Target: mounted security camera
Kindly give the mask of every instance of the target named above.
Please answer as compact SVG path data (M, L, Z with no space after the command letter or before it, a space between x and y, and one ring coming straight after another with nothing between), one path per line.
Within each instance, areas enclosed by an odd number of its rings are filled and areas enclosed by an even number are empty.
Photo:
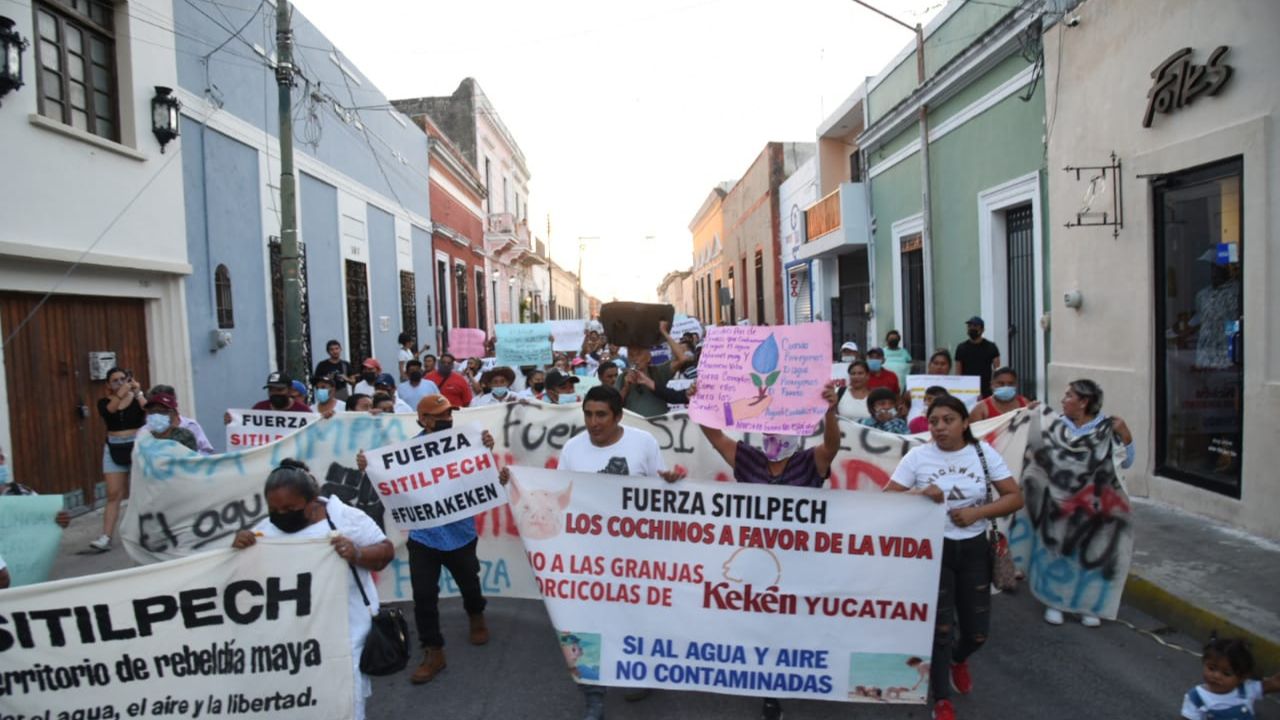
M1080 26L1080 18L1078 14L1074 15L1067 16L1064 20L1065 25L1072 28Z

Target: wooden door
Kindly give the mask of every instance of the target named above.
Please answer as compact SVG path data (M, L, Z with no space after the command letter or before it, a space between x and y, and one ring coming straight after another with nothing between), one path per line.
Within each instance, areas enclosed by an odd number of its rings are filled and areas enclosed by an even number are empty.
M81 503L93 504L95 484L102 481L102 448L105 441L105 426L96 409L97 400L105 396L106 380L90 380L89 352L115 351L119 367L130 369L145 391L150 384L144 300L136 299L80 296L52 296L38 308L40 294L0 293L0 331L6 338L29 316L27 322L3 348L12 447L6 448L14 479L42 493L78 494Z

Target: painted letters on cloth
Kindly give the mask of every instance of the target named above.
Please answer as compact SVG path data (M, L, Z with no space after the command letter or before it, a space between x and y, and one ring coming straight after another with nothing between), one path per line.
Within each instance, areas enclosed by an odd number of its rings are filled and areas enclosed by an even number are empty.
M1130 502L1118 471L1124 455L1123 445L1115 436L1108 419L1083 436L1072 437L1059 415L1046 407L1030 412L1035 419L1026 450L1026 459L1021 481L1026 506L1015 517L1009 532L1009 544L1016 564L1023 569L1032 592L1042 603L1062 610L1114 619L1120 604L1133 553L1133 520Z
M64 507L62 495L0 495L0 554L7 566L13 587L44 582L48 576L58 552L63 530L55 522L56 513Z
M0 591L0 703L5 717L62 718L200 718L343 719L352 716L354 667L348 629L348 570L326 542L264 542L242 552L226 549L160 564Z
M941 375L908 375L906 388L912 397L908 418L913 419L924 414L926 409L924 401L927 388L934 386L943 387L947 392L963 401L968 409L972 409L980 398L980 379L976 376Z
M808 323L798 325L770 326L718 327L709 329L698 366L698 391L690 405L690 417L708 427L788 434L810 434L822 418L827 407L821 396L822 388L828 380L831 350L830 327L828 323Z
M531 365L540 366L550 364L553 358L551 332L551 326L547 323L535 323L531 324L496 324L496 354L498 365L514 368Z
M231 409L227 411L232 421L226 424L226 446L230 452L266 445L281 439L320 419L320 415L307 413Z
M609 477L514 466L510 493L515 503L537 494L551 500L552 513L518 514L522 538L571 674L579 683L708 691L738 695L923 704L928 676L917 669L932 652L944 508L922 497L747 484L667 483L654 478Z
M495 457L483 446L480 428L469 425L412 438L406 441L366 452L368 476L382 499L392 523L402 531L446 525L507 503L506 493L499 482Z

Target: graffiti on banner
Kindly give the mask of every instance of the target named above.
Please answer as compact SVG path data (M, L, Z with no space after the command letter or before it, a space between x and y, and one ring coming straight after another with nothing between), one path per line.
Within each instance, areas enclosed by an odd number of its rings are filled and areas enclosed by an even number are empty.
M0 556L7 566L12 587L44 582L47 578L57 555L63 531L55 522L56 515L63 507L63 497L59 495L0 495Z
M908 418L913 419L925 414L925 391L930 387L939 386L947 390L947 392L964 402L967 408L972 409L980 398L980 378L976 376L960 375L908 375L906 387L912 398Z
M68 579L5 591L0 625L0 652L7 651L5 672L0 675L3 716L33 718L218 717L326 720L351 718L355 670L348 630L348 570L326 542L263 542L247 551L224 550L157 565Z
M279 440L319 420L321 415L311 413L229 409L230 422L225 425L227 451L234 451L263 446Z
M826 410L826 403L821 396L821 389L828 380L831 349L830 327L828 323L805 323L800 325L727 327L713 328L708 332L699 362L698 392L690 403L690 415L708 427L788 434L809 434L821 420Z
M524 366L541 366L551 364L553 357L550 323L498 324L495 329L496 333L496 356L498 365L516 368Z
M579 683L708 691L725 694L870 702L924 703L927 687L917 667L932 651L945 508L924 498L882 493L856 495L819 489L747 484L666 483L653 478L610 478L516 466L512 469L511 498L540 495L554 502L554 514L520 513L521 534L537 583L560 638L568 672Z
M406 441L366 452L368 463L366 472L380 496L394 525L401 530L423 529L445 525L505 504L507 494L498 481L498 471L493 455L483 446L480 428L472 424L415 437Z
M1030 433L1021 480L1025 507L1015 515L1009 534L1010 549L1016 563L1023 570L1033 594L1044 604L1064 611L1114 619L1118 611L1133 554L1133 519L1131 506L1119 469L1125 453L1123 442L1117 438L1108 418L1083 435L1073 436L1060 416L1048 407L1030 411L1037 422Z

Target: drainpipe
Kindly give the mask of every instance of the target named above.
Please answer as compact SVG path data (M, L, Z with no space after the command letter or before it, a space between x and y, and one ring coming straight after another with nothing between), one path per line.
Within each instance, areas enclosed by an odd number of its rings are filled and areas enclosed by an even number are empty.
M929 157L929 145L927 105L922 101L919 108L920 160L921 165L922 219L922 252L926 254L924 258L931 280L932 252L931 238L932 232ZM918 83L918 88L923 88L925 80L924 37L922 27L918 22L915 27ZM932 338L932 308L926 303L926 338ZM926 339L926 351L931 351L930 342Z

